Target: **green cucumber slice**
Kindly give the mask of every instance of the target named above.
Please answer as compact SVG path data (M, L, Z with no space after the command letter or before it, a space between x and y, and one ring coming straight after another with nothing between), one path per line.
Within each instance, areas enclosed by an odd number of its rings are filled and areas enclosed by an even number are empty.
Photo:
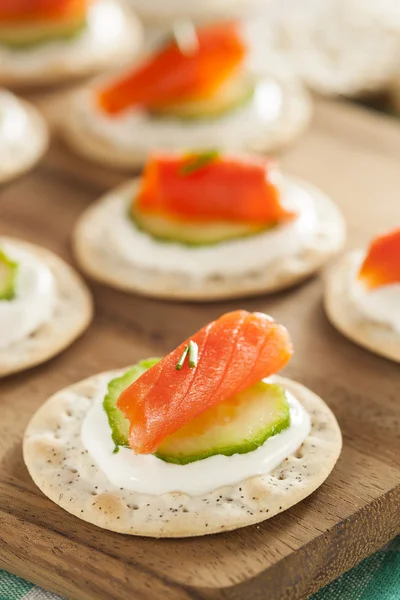
M59 23L51 22L53 23L21 23L16 25L6 24L0 26L0 45L6 46L14 50L25 50L33 48L49 42L63 40L70 40L79 36L85 29L87 25L86 19L82 20L77 20Z
M222 222L205 223L203 222L195 223L191 221L180 220L176 220L166 217L150 213L144 214L137 210L134 205L130 211L130 216L137 228L152 236L154 239L165 242L176 242L190 246L200 246L213 245L233 239L241 238L256 235L269 229L274 225L267 225L239 223Z
M103 407L107 415L112 434L112 439L116 446L115 451L118 451L119 446L129 447L128 439L129 429L129 422L117 407L116 404L121 393L143 374L147 370L159 362L160 358L151 358L140 361L121 376L111 381L108 385L108 391L103 402Z
M228 456L250 452L261 446L269 438L286 429L290 426L290 409L284 390L280 385L261 382L243 392L207 411L164 440L154 455L166 462L182 465L207 458L214 455L220 454Z
M154 455L166 462L183 465L218 454L229 456L238 453L246 453L254 450L260 446L268 439L290 426L290 409L284 389L279 384L259 383L207 411L164 440ZM107 415L116 452L120 446L128 447L129 422L115 405L121 393L147 370L156 364L161 358L150 358L141 361L121 376L111 381L108 386L108 391L103 402L103 407Z
M240 108L250 102L254 95L256 85L254 80L251 76L242 74L225 83L213 98L205 100L194 100L170 104L161 108L152 109L149 111L152 116L163 118L169 117L185 120L211 119L220 117Z
M18 263L12 260L0 249L0 301L3 300L9 301L14 299L16 295L16 282L18 271Z

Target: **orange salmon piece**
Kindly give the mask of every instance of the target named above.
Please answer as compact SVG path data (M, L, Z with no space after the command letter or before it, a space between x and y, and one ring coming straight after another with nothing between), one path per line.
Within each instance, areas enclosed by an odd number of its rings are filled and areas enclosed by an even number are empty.
M138 196L134 200L135 209L143 213L151 213L199 222L225 221L258 224L274 224L290 220L297 216L283 207L280 201L280 190L272 175L276 171L274 163L263 158L241 158L216 156L204 164L196 168L192 168L196 160L201 162L203 157L207 158L207 153L195 155L178 156L156 155L147 162Z
M122 393L117 402L118 407L130 422L129 445L137 453L154 453L164 439L207 410L282 369L292 356L292 346L287 329L262 313L250 313L241 309L224 315L201 329L193 336L184 342L145 373ZM196 368L189 368L187 359L180 371L176 370L176 365L190 339L198 344L198 360Z
M45 20L58 20L71 19L85 16L89 4L91 0L0 0L0 21L16 21Z
M151 109L186 100L209 98L230 77L235 73L243 62L246 54L246 46L240 35L238 28L233 22L205 27L197 30L197 46L191 53L183 54L176 43L172 42L132 71L115 82L99 91L97 97L99 106L110 115L117 114L129 107L138 105L143 108Z
M368 253L361 267L358 277L368 289L372 290L382 286L396 283L400 283L400 228L398 228L374 239L369 248Z

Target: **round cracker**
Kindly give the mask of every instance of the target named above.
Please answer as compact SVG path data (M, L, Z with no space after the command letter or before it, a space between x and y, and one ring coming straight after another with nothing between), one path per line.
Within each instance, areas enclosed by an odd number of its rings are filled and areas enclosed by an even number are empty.
M139 293L150 296L175 300L210 301L230 298L247 297L253 295L276 292L292 286L310 276L321 268L325 262L341 249L345 238L345 226L343 218L334 203L319 190L308 184L295 180L297 184L306 189L313 199L319 225L315 234L299 255L287 257L273 263L263 262L263 256L258 254L254 265L249 268L249 272L232 275L215 275L210 264L210 276L199 279L194 273L179 271L178 266L168 272L152 269L145 269L130 262L123 262L104 241L103 223L108 223L110 211L109 206L130 201L133 195L137 180L133 180L122 185L114 191L107 194L83 213L76 226L73 236L73 244L75 255L82 269L94 279L127 292ZM246 244L246 239L237 240L237 244ZM218 252L217 245L214 252ZM185 247L186 252L191 250Z
M93 305L91 295L85 283L75 271L60 258L50 251L39 246L12 238L1 236L0 242L14 246L28 252L43 262L51 271L55 279L57 296L54 313L49 322L43 325L29 337L15 343L11 346L0 350L0 377L24 370L45 362L62 351L81 335L91 322L93 315Z
M350 274L354 269L355 259L359 253L355 251L344 256L330 268L326 276L325 291L325 309L329 320L342 334L357 344L377 354L400 363L400 335L389 326L369 319L359 311L351 299L348 285Z
M107 166L131 171L142 167L147 158L147 151L140 152L125 148L105 137L99 132L94 131L87 120L83 118L78 105L74 102L74 98L70 96L68 106L61 106L59 124L65 140L75 152L87 159ZM282 109L280 117L273 123L266 124L262 139L255 140L251 147L243 147L243 151L254 151L262 153L271 153L279 151L289 145L305 131L310 122L312 114L312 102L310 96L298 79L286 71L271 70L263 76L273 78L278 82L282 91ZM237 109L237 118L240 119L240 109ZM190 130L190 121L187 126Z
M129 60L137 53L143 37L142 27L139 21L131 9L127 7L126 2L119 0L112 0L120 6L125 23L124 29L114 46L105 54L103 48L103 43L99 45L98 52L82 50L77 42L75 52L71 51L75 41L79 42L79 38L68 43L68 52L56 62L52 61L43 65L40 69L32 68L28 60L25 68L16 70L12 62L8 63L1 55L0 47L0 84L10 87L27 86L52 86L68 80L77 79L95 74L111 67L120 66L121 62ZM22 62L27 51L17 50ZM51 54L51 47L57 42L49 43L49 51Z
M20 100L19 101L24 109L28 118L27 129L26 135L22 141L13 146L13 153L9 161L0 165L0 185L22 174L30 169L40 160L47 150L49 142L49 134L47 125L45 119L35 107L28 102Z
M44 494L71 514L102 528L121 533L153 537L183 537L203 535L236 529L263 521L301 501L319 487L329 475L339 456L342 444L340 429L334 415L322 399L300 384L285 378L277 377L277 382L285 386L302 404L311 416L312 424L310 433L296 453L291 455L269 474L252 477L236 485L223 487L204 495L196 496L180 493L165 493L157 496L138 493L113 486L96 466L81 442L80 432L84 417L106 382L119 373L103 373L66 388L53 395L34 415L26 431L23 446L24 459L31 477Z

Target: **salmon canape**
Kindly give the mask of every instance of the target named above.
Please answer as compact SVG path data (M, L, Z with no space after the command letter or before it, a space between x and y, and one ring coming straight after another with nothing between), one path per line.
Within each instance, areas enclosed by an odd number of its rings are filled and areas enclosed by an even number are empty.
M293 285L320 269L327 260L341 248L345 235L342 217L333 203L315 187L281 174L275 161L263 157L246 155L227 155L212 151L174 154L162 152L151 155L141 177L128 182L105 196L87 210L79 220L73 238L75 253L81 267L92 277L119 289L160 297L203 301L273 292Z
M4 183L28 170L34 166L46 151L48 144L48 129L44 119L33 105L18 98L4 89L0 88L0 184Z
M196 28L187 23L182 24L152 53L122 72L108 76L79 91L70 98L68 106L60 117L60 123L67 140L78 153L105 165L129 169L143 165L149 153L155 149L182 151L192 147L204 150L211 147L231 151L269 151L289 142L303 129L310 115L308 97L293 81L284 82L269 72L254 72L250 69L248 45L242 30L236 22L225 22Z
M371 243L367 251L356 251L343 258L332 270L327 280L326 299L326 308L328 316L334 325L345 335L357 343L376 353L396 361L400 363L400 227L376 237Z
M123 59L130 59L136 51L140 40L140 29L135 17L117 0L0 0L0 83L7 85L30 85L53 84L72 77L80 77L119 63Z
M90 0L32 0L28 2L24 0L0 0L0 40L1 44L17 49L21 49L59 39L72 38L77 35L86 27Z
M290 360L293 350L288 330L267 315L238 310L226 314L203 327L163 358L148 358L125 370L97 375L58 392L41 407L28 425L24 441L24 460L34 481L46 495L64 509L80 518L103 528L122 533L155 537L177 537L196 536L234 529L262 521L294 505L319 487L331 471L341 451L341 433L334 416L322 400L306 388L277 374Z
M85 284L69 265L51 252L35 245L12 238L0 237L0 378L26 369L47 361L70 345L88 326L92 317L92 302L90 293Z

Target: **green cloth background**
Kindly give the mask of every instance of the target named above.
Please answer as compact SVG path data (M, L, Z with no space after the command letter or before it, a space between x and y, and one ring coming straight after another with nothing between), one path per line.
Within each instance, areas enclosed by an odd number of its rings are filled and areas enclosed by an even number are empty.
M309 600L400 600L400 536L378 552L364 560L360 564L331 583L312 596ZM4 571L0 571L0 600L63 600L58 596L46 591Z

